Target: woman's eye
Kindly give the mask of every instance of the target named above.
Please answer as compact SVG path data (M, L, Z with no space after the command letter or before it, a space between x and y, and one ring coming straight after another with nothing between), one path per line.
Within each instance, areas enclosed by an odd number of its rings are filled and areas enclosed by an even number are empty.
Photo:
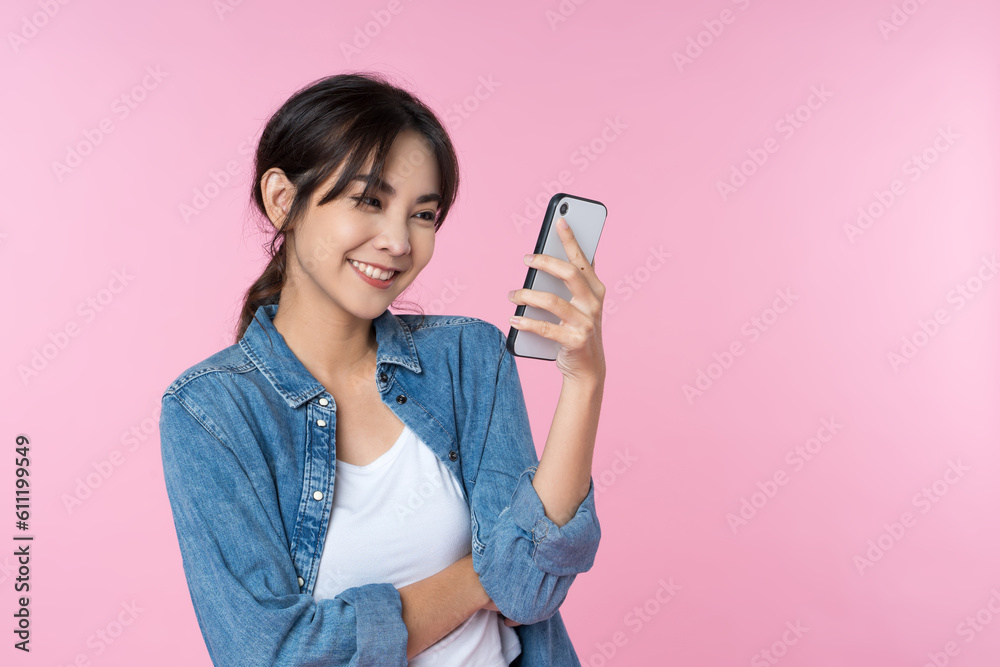
M350 199L375 208L381 208L381 203L379 199L373 197L355 196ZM422 220L433 223L436 222L437 215L437 211L423 211L416 215Z
M371 206L380 207L380 202L377 198L358 196L352 197L352 199L361 203L366 203ZM374 202L373 204L368 202Z

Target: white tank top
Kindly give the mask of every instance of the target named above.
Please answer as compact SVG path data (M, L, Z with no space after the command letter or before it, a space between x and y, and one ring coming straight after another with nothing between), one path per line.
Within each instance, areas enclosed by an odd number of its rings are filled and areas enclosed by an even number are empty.
M319 566L317 583L313 594L316 599L332 598L347 588L372 583L387 582L399 588L436 574L471 552L471 526L470 511L460 483L452 473L414 432L405 426L393 446L376 460L363 467L336 460L332 513ZM437 642L410 660L409 665L505 667L521 652L520 641L514 629L505 625L496 612L482 608Z

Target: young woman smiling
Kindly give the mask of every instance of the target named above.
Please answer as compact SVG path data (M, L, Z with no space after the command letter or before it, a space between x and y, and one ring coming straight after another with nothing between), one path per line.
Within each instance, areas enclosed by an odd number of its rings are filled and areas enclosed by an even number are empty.
M358 73L326 77L296 92L268 121L256 150L253 201L273 232L268 266L247 292L235 344L186 369L163 393L160 427L164 473L191 599L210 656L216 665L580 665L558 610L577 574L591 569L601 537L590 470L606 371L601 336L604 288L567 228L558 227L569 261L539 255L528 264L564 279L573 294L571 302L531 290L513 290L510 300L546 308L561 318L561 325L523 318L518 326L561 343L556 365L563 375L562 389L541 461L536 454L516 366L498 326L465 316L394 314L388 309L432 259L436 234L455 199L459 179L455 149L436 115L418 99L377 75Z

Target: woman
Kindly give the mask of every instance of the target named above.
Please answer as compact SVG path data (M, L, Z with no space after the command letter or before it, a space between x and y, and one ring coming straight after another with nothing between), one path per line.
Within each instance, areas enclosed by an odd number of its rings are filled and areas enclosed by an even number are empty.
M528 264L564 279L574 295L570 302L528 289L514 290L510 300L545 308L562 318L560 326L524 318L518 326L561 343L556 365L564 376L560 398L541 462L535 452L516 366L500 329L478 318L390 313L388 307L431 261L436 233L456 197L458 163L446 130L423 103L374 74L328 76L295 93L267 123L256 151L253 201L273 227L270 264L247 292L235 344L187 369L163 394L160 427L165 479L194 610L211 658L216 665L580 665L558 611L576 574L591 569L600 538L590 469L605 375L600 327L604 288L567 229L558 228L570 261L541 257Z

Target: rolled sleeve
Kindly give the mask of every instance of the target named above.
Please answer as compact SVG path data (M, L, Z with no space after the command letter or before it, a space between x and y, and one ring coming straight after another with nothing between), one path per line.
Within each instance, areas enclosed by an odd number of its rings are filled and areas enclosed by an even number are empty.
M227 442L222 430L206 413L172 393L163 397L160 422L161 450L166 486L175 524L184 570L198 623L215 666L263 666L406 665L407 630L402 618L400 593L389 583L376 583L350 588L331 599L318 600L301 591L284 532L273 478L256 443Z
M355 620L357 665L406 665L406 646L408 638L408 631L402 619L401 599L398 590L392 585L385 583L373 583L346 589L332 600L340 599L354 610Z
M500 354L495 391L486 434L483 456L472 495L474 567L486 592L504 615L522 624L532 624L549 618L557 612L577 574L589 570L594 562L601 534L594 502L594 487L592 477L587 495L569 521L559 527L546 516L543 505L532 484L538 461L516 364L506 347L506 337L498 330L500 337Z
M587 495L570 521L559 527L545 515L544 507L532 483L537 468L533 466L521 474L513 494L509 509L512 521L525 533L530 534L535 546L533 553L533 560L539 568L552 574L567 575L588 571L593 565L600 538L600 529L594 505L594 488L592 478Z

